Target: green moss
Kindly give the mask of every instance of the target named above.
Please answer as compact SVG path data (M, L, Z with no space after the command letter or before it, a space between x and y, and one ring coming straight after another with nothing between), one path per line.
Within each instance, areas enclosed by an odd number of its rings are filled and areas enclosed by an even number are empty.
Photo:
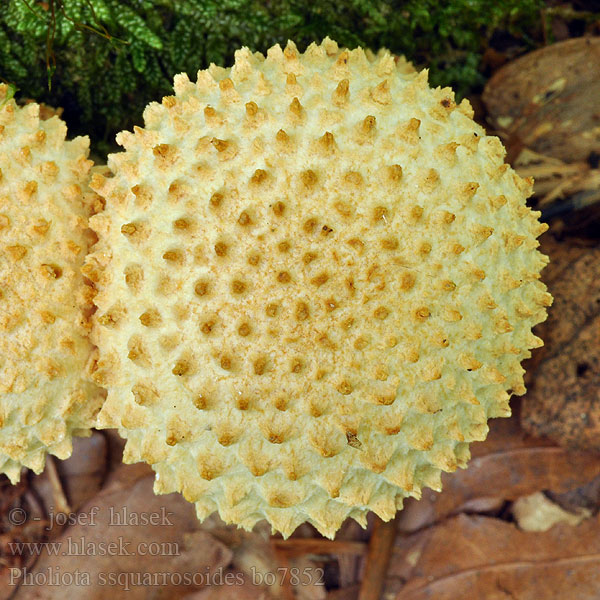
M0 77L18 86L20 95L64 107L66 119L73 133L90 132L95 150L101 154L113 148L115 132L140 122L143 107L150 101L170 92L173 74L185 71L193 80L197 71L211 63L231 64L234 50L243 45L263 52L272 44L294 38L301 50L310 42L329 35L344 46L385 47L431 69L430 81L437 85L452 85L461 96L482 85L481 57L492 35L499 30L509 33L522 44L524 50L534 45L529 36L539 25L542 0L459 0L440 2L433 0L390 1L349 0L344 2L329 0L99 0L48 0L44 3L31 0L2 0L5 6L0 14ZM51 88L48 87L47 54L48 29L55 19L55 33L51 44L55 62ZM84 29L83 24L102 32L104 27L115 39L108 39Z

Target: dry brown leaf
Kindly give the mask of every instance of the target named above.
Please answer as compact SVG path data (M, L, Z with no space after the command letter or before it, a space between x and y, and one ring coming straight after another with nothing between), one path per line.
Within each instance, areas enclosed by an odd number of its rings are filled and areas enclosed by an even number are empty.
M534 194L539 198L535 208L541 209L545 215L552 212L551 204L559 199L570 198L569 209L574 210L580 210L595 203L600 201L600 169L591 167L590 162L586 161L573 162L567 163L559 159L536 153L527 148L523 148L519 154L512 160L512 165L520 176L524 178L530 177L534 178ZM561 206L566 209L567 204Z
M234 582L227 585L212 586L200 591L185 596L182 600L272 600L272 597L264 587L253 584L252 580L247 577L247 574L233 570L227 570L223 572L223 577L229 581Z
M600 471L600 457L593 454L581 452L569 452L546 441L529 437L520 429L517 417L495 420L490 423L490 434L485 442L472 445L472 459L466 469L442 476L443 491L439 494L426 490L420 501L407 501L405 510L399 514L399 526L402 531L413 531L439 521L448 516L473 507L474 501L485 502L484 506L498 505L498 497L507 502L540 490L552 490L559 493L573 489L593 479Z
M534 360L537 367L527 395L524 399L521 414L523 427L535 435L545 435L563 445L574 448L600 450L600 247L590 248L571 248L564 244L544 244L544 251L550 255L551 261L561 265L545 273L545 279L554 298L554 302L547 321L537 328L537 334L545 340L545 347Z
M292 579L290 576L290 583L294 590L296 600L326 600L327 595L322 574L323 570L319 568L315 562L306 556L301 556L290 559L290 567L297 576Z
M270 574L276 574L281 566L273 549L270 534L271 528L266 521L258 523L251 532L246 531L233 525L226 525L216 513L206 518L201 527L227 546L232 552L231 567L237 572L242 574L246 581L253 581L258 589L267 591L275 598L280 598L282 594L281 589L281 577L276 577L274 581L268 580L270 584L262 586L260 582L266 581Z
M551 499L567 511L576 513L582 509L586 509L595 515L600 509L600 474L592 480L582 486L564 493L555 493L549 490L547 494Z
M102 600L110 597L123 598L125 586L131 588L126 593L128 599L159 598L165 600L179 598L193 590L204 587L207 580L230 563L233 554L228 548L208 533L200 529L193 507L179 495L157 496L153 494L153 477L145 475L134 466L123 466L112 479L112 483L81 509L79 519L87 519L87 523L79 522L69 527L54 542L57 554L51 555L46 546L30 574L39 584L19 587L16 600L40 600L63 599L65 594L63 585L40 585L53 577L74 578L69 588L69 599ZM124 518L125 510L128 522L145 514L155 524L122 526L117 524L117 515ZM202 573L203 579L196 577L196 584L185 581L186 574ZM160 584L147 587L138 583L145 577ZM94 525L88 524L93 517Z
M389 575L403 579L406 583L397 596L397 600L451 600L484 598L488 600L563 600L567 599L597 600L600 587L600 519L596 517L576 527L560 523L545 533L522 532L513 524L497 519L478 516L459 515L431 528L405 538L399 538L395 547Z
M591 152L600 148L600 130L598 126L598 99L600 95L600 38L583 37L557 43L530 53L506 65L496 72L486 85L483 96L493 127L506 133L509 149L509 155L516 156L519 148L524 146L540 153L559 158L568 162L587 159Z

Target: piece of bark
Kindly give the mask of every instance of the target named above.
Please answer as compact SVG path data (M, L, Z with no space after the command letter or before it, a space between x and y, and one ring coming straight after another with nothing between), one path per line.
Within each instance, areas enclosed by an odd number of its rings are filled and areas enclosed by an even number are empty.
M543 245L543 249L550 255L551 262L556 261L560 268L553 268L545 279L554 298L554 302L547 321L539 326L535 332L545 341L545 346L530 366L535 367L535 375L523 400L521 418L522 426L532 434L547 436L566 447L600 451L600 247L569 249L567 243Z
M493 518L459 515L431 528L404 538L398 538L390 568L390 576L404 579L406 583L395 600L454 600L465 598L484 598L488 600L562 600L569 598L580 600L597 600L600 587L600 520L596 517L585 521L578 526L560 524L543 533L521 531L512 523Z
M600 149L600 115L598 104L600 93L600 38L584 37L557 43L530 53L504 66L496 72L486 85L483 96L493 127L505 134L510 157L518 155L520 147L526 147L540 153L559 158L568 162L587 159L591 152Z

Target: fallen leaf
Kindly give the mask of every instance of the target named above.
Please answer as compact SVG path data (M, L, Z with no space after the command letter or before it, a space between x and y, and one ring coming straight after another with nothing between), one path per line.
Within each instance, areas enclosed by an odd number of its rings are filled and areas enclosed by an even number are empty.
M562 268L550 271L551 277L545 279L554 298L554 302L547 321L537 329L537 334L545 340L545 347L536 360L535 376L523 401L521 417L523 428L534 434L547 436L561 444L573 448L600 450L600 247L568 249L568 243L551 244L544 248L550 255L551 261L560 261ZM568 254L569 259L562 258L562 246Z
M324 584L323 577L323 570L319 568L313 560L306 556L299 556L290 560L290 570L289 581L294 590L296 600L326 600L327 594Z
M403 584L402 580L396 577L391 577L387 576L384 589L381 600L395 600L399 591L403 588ZM345 597L340 597L340 600L351 600ZM355 599L358 600L358 594Z
M244 576L245 580L251 581L261 589L266 589L276 598L281 597L281 577L276 577L272 583L263 586L262 582L269 581L267 574L277 573L280 566L271 543L270 532L270 525L265 521L260 522L249 532L232 525L227 525L219 518L218 514L213 514L204 521L202 527L227 546L232 552L231 567Z
M431 528L404 538L399 538L394 548L389 575L403 579L406 583L395 600L454 600L466 598L484 598L488 600L563 600L567 599L597 600L600 587L600 519L596 517L578 526L560 524L543 533L521 531L513 524L494 518L460 515Z
M535 208L541 210L545 219L558 214L564 215L569 210L582 210L587 207L592 207L595 203L600 202L600 169L591 167L591 161L565 162L559 159L534 152L525 147L510 162L520 176L524 178L531 177L534 181L534 194L537 198Z
M597 151L600 143L597 118L600 93L600 38L584 37L557 43L532 52L505 65L494 74L485 87L483 97L492 125L506 135L509 155L516 156L523 146L540 153L567 161L586 160L592 151Z
M573 512L577 512L581 509L586 509L595 515L600 509L600 474L591 481L579 487L567 492L559 493L548 491L547 494L552 500L568 511Z
M227 577L232 583L226 585L214 586L209 587L204 590L185 596L182 600L272 600L273 597L266 591L264 587L255 585L249 581L244 573L229 570L224 572L224 577Z
M499 513L504 507L506 500L499 496L484 496L475 498L466 502L460 507L460 511L471 514L476 513L480 514L495 513Z
M527 531L546 531L558 523L565 523L573 526L577 525L587 518L591 517L591 512L585 509L580 510L578 514L571 513L566 511L547 497L544 493L540 492L535 493L518 499L513 503L511 510L520 529Z
M398 516L400 530L406 532L414 531L439 521L450 515L467 510L479 501L485 508L492 504L498 505L498 498L511 502L522 496L545 490L552 490L559 493L573 489L593 479L600 471L600 456L584 452L570 452L547 441L530 437L520 428L518 418L514 416L509 419L497 419L490 422L490 431L487 441L471 445L472 458L466 469L442 476L443 491L439 494L425 489L420 500L407 500L405 508Z
M117 598L126 593L128 599L145 599L151 596L163 600L179 598L214 581L231 562L232 553L227 547L201 528L192 505L177 494L156 497L153 492L153 477L132 466L123 465L113 477L110 485L82 507L75 517L76 521L49 545L43 546L39 558L23 583L31 581L34 585L21 585L15 597L18 600L48 600L65 598L65 585L69 586L69 599L102 600L112 596Z
M343 588L335 589L328 591L327 596L327 600L359 600L359 596L361 591L360 584L356 584ZM388 600L384 595L384 600Z

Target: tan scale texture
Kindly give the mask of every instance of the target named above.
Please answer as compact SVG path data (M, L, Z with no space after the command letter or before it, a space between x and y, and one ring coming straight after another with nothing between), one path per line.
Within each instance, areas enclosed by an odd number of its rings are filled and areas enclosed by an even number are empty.
M106 199L106 211L91 220L100 240L85 269L98 285L93 336L101 351L94 378L109 390L99 421L102 427L117 427L127 439L125 461L148 461L156 471L156 492L180 491L196 505L199 519L217 510L223 519L248 528L264 518L286 536L306 520L331 537L348 515L363 523L369 509L389 520L407 496L419 496L422 486L440 489L440 473L467 464L469 442L486 438L488 418L509 415L509 394L524 392L521 363L540 342L530 328L544 319L551 299L538 277L547 259L536 250L536 238L545 228L524 202L532 188L503 163L504 147L474 122L468 101L456 107L451 89L429 89L426 76L382 51L378 55L342 50L330 39L299 54L293 43L271 48L266 57L240 49L230 70L214 66L199 73L195 85L184 74L175 77L175 94L146 107L144 127L117 136L125 152L109 156L110 172L93 178L92 187Z
M94 421L103 399L98 387L85 378L84 371L93 349L89 339L92 287L86 284L80 270L92 239L88 226L90 204L95 196L86 185L91 162L87 160L89 142L85 137L65 142L66 126L57 116L40 121L40 107L33 103L21 108L8 98L8 87L0 84L0 472L7 474L13 482L18 482L22 466L41 472L47 451L62 459L71 455L72 435L85 435Z

